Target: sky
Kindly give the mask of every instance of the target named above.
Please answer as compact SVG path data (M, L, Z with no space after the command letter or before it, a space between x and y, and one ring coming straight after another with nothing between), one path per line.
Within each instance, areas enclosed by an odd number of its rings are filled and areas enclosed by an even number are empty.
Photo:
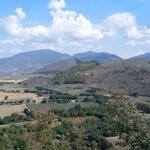
M127 58L145 53L150 52L150 1L148 0L85 0L0 0L0 58L7 57L23 52L41 49L49 49L64 53L73 54L87 51L106 52L118 55L123 58Z

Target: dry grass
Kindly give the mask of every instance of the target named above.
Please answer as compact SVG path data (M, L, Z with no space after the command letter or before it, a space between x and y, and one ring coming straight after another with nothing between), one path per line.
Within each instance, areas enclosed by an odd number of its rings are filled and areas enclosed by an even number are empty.
M28 121L16 123L12 123L3 125L0 125L0 129L3 128L7 128L13 125L20 126L21 126L25 125L29 127L37 125L38 121L36 120L32 120L34 121Z
M87 116L83 117L68 117L63 119L66 120L75 124L79 124L89 119L96 119L96 117L90 116Z
M2 118L6 116L9 116L13 113L22 114L23 111L26 107L24 104L22 105L1 105L0 108L0 117L2 117Z
M5 98L5 96L9 96L8 97L7 101L12 100L16 101L17 100L24 100L22 99L26 100L24 99L37 100L35 101L40 102L42 99L42 97L39 97L33 93L12 93L4 92L0 92L0 101L3 101Z
M130 148L126 146L122 146L118 143L122 141L118 136L115 137L109 137L107 138L108 142L112 144L114 149L117 150L127 150Z

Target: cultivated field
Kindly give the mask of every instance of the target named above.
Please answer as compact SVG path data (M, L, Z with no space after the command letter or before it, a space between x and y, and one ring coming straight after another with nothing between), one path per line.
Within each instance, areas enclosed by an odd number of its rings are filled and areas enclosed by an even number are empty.
M16 100L20 101L18 100L27 100L25 99L36 100L38 102L40 102L42 99L42 97L38 97L36 94L32 93L14 93L4 92L0 92L0 101L3 101L7 95L7 98L8 96L7 101L12 100L16 101Z
M31 104L33 103L26 104L29 109L35 114L37 114L43 111L44 110L53 111L57 110L58 111L65 110L69 110L69 109L74 107L78 105L82 105L80 106L86 108L90 107L94 107L98 106L98 104L93 102L88 102L84 103L80 102L75 103L69 102L71 103L61 104L52 102L50 103L44 104L38 103L40 104Z
M13 113L22 114L23 111L26 107L24 104L22 105L1 105L0 108L0 117L2 117L2 118L6 116L9 116Z

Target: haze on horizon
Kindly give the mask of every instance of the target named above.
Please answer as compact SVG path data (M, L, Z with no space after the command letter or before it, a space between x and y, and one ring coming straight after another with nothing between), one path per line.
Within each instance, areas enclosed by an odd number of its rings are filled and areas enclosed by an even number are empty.
M128 58L137 55L145 53L150 52L150 22L149 9L150 1L146 0L128 0L121 2L118 0L110 0L108 3L104 0L99 1L99 0L90 1L80 0L75 1L65 0L45 0L37 2L36 0L25 0L21 1L17 0L11 0L11 2L8 0L2 0L0 3L0 58L14 55L18 53L25 52L31 50L46 49L50 49L55 50L62 53L72 54L79 53L87 51L106 52L114 54L124 58Z

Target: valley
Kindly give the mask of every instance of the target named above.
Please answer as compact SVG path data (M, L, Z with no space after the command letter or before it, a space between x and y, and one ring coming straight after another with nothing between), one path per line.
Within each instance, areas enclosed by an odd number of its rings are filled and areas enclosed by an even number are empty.
M29 140L32 143L39 143L40 147L49 144L36 136L44 136L49 133L48 128L51 128L52 137L60 142L55 142L56 145L64 140L71 144L65 146L65 142L59 146L73 147L73 141L76 140L75 135L80 139L79 146L90 147L90 150L94 147L97 149L109 149L113 148L117 150L124 149L128 147L136 150L132 142L139 145L144 143L145 147L143 150L147 150L150 144L142 139L138 141L129 139L133 136L137 138L133 132L136 127L137 133L145 136L145 140L149 140L150 98L150 58L145 58L125 60L120 59L110 61L97 61L97 57L94 59L82 57L61 60L50 64L46 64L44 68L42 67L31 73L21 73L7 74L1 73L0 78L0 133L4 130L19 130L17 132L23 128L25 132L20 138L29 136L26 142ZM38 149L39 145L29 145L34 149ZM52 142L50 138L47 138L48 142ZM129 127L133 129L129 132ZM72 142L70 138L75 138ZM81 132L83 136L79 136ZM125 143L124 147L121 143ZM116 143L121 142L120 145ZM89 142L91 145L87 146Z
M40 0L0 0L0 150L150 150L150 14L150 0L126 0L122 1L116 0Z

